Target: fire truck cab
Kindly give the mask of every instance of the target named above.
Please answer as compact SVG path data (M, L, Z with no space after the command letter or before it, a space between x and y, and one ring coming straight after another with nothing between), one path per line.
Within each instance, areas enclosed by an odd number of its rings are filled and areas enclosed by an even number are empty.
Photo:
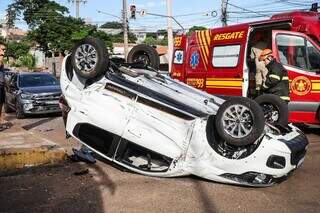
M288 71L290 86L289 121L297 123L320 123L320 14L316 11L297 11L295 12L285 13L274 15L268 20L223 27L194 32L190 36L182 35L176 36L174 42L171 77L177 79L197 88L208 92L209 93L224 96L236 96L253 97L255 89L255 63L250 57L251 48L258 42L257 39L262 37L267 44L267 47L273 50L273 53L277 61L281 62Z

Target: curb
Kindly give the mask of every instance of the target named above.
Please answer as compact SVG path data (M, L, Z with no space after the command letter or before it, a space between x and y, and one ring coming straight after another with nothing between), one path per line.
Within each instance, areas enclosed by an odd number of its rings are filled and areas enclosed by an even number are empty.
M2 173L13 170L20 169L25 167L38 166L44 164L54 164L66 160L67 156L66 151L55 143L49 140L42 138L38 137L32 133L24 130L20 128L13 127L0 133L0 173Z

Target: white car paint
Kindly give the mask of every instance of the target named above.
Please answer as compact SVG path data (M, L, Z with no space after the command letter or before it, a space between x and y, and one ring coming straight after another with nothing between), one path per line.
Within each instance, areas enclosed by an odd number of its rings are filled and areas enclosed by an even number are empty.
M164 82L155 77L153 73L145 70L131 70L135 72L149 73L149 79L142 75L135 77L123 74L127 80L159 92L164 95L172 97L181 102L193 107L206 116L198 117L180 109L173 109L187 115L191 118L185 119L137 101L138 98L129 98L121 94L106 89L106 84L111 84L127 90L155 103L160 102L142 93L132 90L105 77L85 88L83 82L75 73L72 80L68 79L65 68L66 58L61 70L61 86L63 94L71 109L68 115L66 126L66 131L81 142L86 145L105 158L135 172L146 175L162 177L170 177L187 175L191 174L214 181L236 184L251 185L272 185L273 181L266 183L250 183L234 178L226 178L223 174L241 175L248 172L254 172L268 175L273 178L285 177L291 171L297 168L290 163L291 151L283 141L289 141L303 134L296 128L290 125L291 133L277 135L271 132L267 126L258 148L248 156L240 159L231 159L223 156L214 150L209 143L206 131L209 116L215 114L224 100L208 94L166 77ZM173 159L167 171L163 172L146 171L119 161L114 156L110 157L82 141L73 133L78 123L88 123L119 136L124 139L159 154ZM271 168L266 165L267 160L272 155L278 155L284 157L286 161L285 167L280 169ZM173 107L163 103L159 103L163 106Z

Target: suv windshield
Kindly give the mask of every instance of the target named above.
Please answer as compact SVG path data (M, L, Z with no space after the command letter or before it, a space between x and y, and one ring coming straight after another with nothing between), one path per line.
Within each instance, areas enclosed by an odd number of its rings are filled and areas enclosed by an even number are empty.
M59 82L53 76L41 74L33 74L29 75L21 75L19 79L19 86L22 87L33 87L46 86L50 86L59 85Z

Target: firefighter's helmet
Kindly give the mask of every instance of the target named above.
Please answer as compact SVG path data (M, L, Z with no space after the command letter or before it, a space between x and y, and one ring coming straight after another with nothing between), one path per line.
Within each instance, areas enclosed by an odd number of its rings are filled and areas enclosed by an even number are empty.
M258 61L263 61L264 60L269 56L273 56L272 53L273 53L272 50L267 48L267 49L262 50L260 54L258 59L260 60Z

